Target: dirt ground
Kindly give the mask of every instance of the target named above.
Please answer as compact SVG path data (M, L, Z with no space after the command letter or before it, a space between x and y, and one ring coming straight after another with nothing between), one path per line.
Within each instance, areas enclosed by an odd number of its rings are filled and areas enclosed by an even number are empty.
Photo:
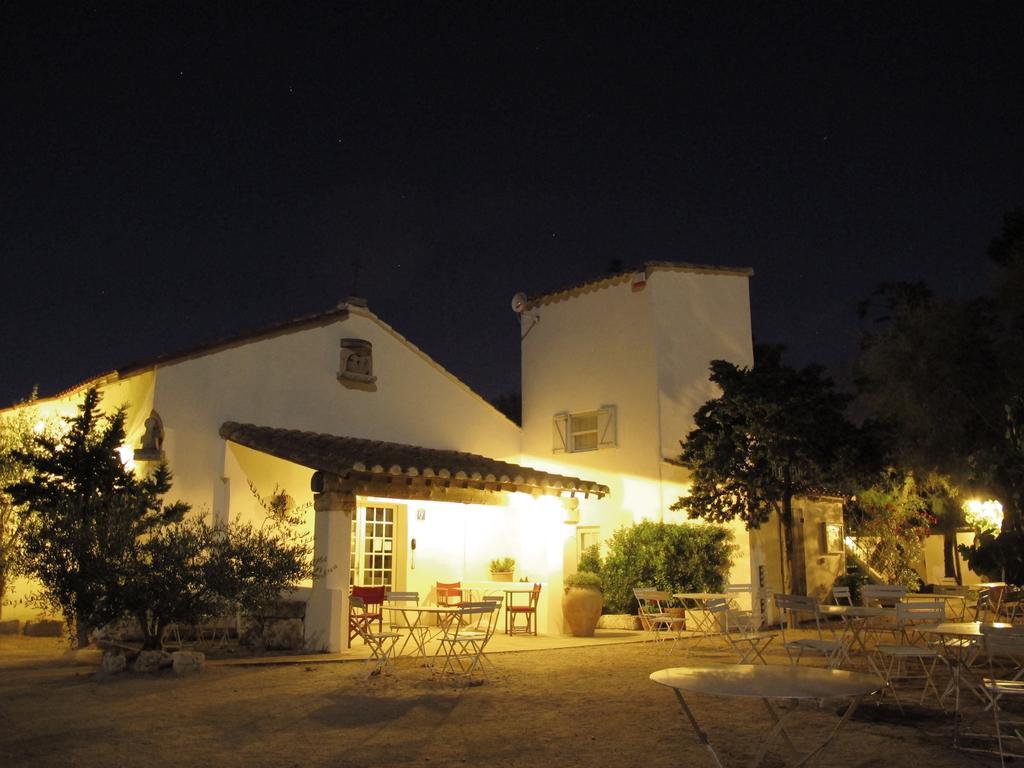
M433 680L427 670L405 659L394 676L368 678L362 662L253 667L211 665L199 674L179 678L169 671L155 676L120 675L105 678L98 674L96 651L69 652L54 639L0 636L0 766L102 768L117 766L231 767L280 766L286 768L424 766L644 766L714 766L712 759L683 720L672 692L648 680L649 673L663 667L734 662L724 651L690 655L638 644L494 654L496 669L483 686L455 688L449 682ZM893 706L864 703L819 764L844 768L998 766L998 758L953 752L951 719L934 710L901 716ZM760 701L693 696L689 702L728 766L750 764L769 728ZM824 735L836 720L836 706L803 705L794 729L799 735ZM765 765L780 766L793 757L776 744ZM773 651L770 662L787 663L782 650Z

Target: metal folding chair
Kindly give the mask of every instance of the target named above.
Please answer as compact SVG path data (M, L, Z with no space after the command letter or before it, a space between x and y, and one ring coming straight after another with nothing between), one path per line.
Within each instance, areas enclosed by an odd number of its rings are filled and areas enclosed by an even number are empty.
M845 633L841 636L837 636L831 626L826 624L828 637L822 627L822 617L815 597L776 593L774 596L775 604L780 613L780 627L783 644L791 663L798 664L805 653L824 656L827 668L832 669L840 666L849 660L848 646L849 638ZM799 622L797 617L802 614L809 616L813 622L814 636L810 638L793 638L793 631L799 627Z
M747 622L747 616L732 607L731 601L723 599L709 601L706 608L723 629L720 635L726 643L739 657L738 664L752 663L756 660L763 664L768 664L763 653L773 640L777 637L779 633L758 631L752 628L752 624Z
M395 647L398 641L402 636L399 632L391 631L373 631L372 626L372 620L352 625L354 630L371 651L366 663L373 666L367 676L381 675L394 670L393 656ZM366 606L362 597L352 596L350 600L352 607L366 613Z
M463 680L472 685L480 685L484 680L482 665L485 648L493 634L496 625L497 605L494 601L464 602L460 605L456 619L445 623L439 636L439 647L436 655L434 671L437 675L450 676L455 680ZM482 626L482 629L475 629L473 625Z
M896 644L880 644L876 646L874 656L869 658L873 668L885 681L885 686L882 690L878 700L879 705L887 692L891 692L901 712L903 708L897 689L896 682L903 683L914 680L923 680L923 689L917 703L923 704L930 691L934 694L936 702L944 710L934 676L935 666L939 661L948 666L944 656L935 646L926 644L924 638L914 632L914 623L938 623L945 620L945 603L941 601L931 602L896 603L896 631L901 642ZM913 674L907 666L915 661L921 672Z
M995 736L995 749L965 746L963 741L958 738L958 748L964 751L998 753L1003 767L1007 758L1024 758L1024 721L1019 714L1011 717L1006 706L1008 700L1024 700L1024 643L1024 627L981 625L982 639L980 651L987 659L987 674L982 678L980 687L987 699L986 709L991 710L995 734L972 732L958 733L958 737L967 737L971 740L982 738L987 740Z
M681 621L680 617L668 614L665 610L673 598L669 593L651 588L633 588L634 595L639 605L639 617L641 626L648 634L649 640L657 642L665 639L670 636L675 622Z
M426 643L430 636L431 628L421 623L421 617L417 613L415 622L410 621L407 613L400 611L390 611L390 629L394 632L407 632L406 636L396 655L403 655L408 644L411 640L421 656L426 656ZM386 593L384 605L394 607L415 607L419 605L419 593L414 591L394 591Z

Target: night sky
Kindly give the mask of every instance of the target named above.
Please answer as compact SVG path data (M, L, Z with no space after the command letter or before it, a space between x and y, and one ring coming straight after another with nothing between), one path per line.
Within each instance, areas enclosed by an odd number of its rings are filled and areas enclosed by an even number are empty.
M60 9L28 1L0 5L0 319L0 405L21 399L37 384L46 395L112 368L331 307L353 291L367 298L371 309L487 398L519 389L518 325L508 303L515 292L539 293L602 275L613 261L669 260L755 268L751 286L755 340L788 344L790 363L821 362L845 379L859 334L854 305L880 281L926 279L942 294L979 293L991 274L984 253L1008 208L1024 205L1024 3L577 3L294 3L81 3Z

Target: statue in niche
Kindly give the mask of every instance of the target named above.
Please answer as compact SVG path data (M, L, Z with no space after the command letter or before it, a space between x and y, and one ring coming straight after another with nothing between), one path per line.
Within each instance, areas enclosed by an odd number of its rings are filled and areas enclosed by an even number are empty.
M373 374L372 346L370 342L360 339L340 339L340 364L337 378L344 383L348 381L369 384L375 383L376 378Z
M154 409L145 422L145 430L142 440L142 445L134 451L134 461L162 461L164 457L163 449L164 431L161 418Z

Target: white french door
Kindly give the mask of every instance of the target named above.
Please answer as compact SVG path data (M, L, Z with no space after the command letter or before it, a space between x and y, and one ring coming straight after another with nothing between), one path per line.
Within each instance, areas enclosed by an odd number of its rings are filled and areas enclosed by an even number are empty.
M398 510L395 506L379 505L360 505L352 522L350 584L369 586L383 586L390 590L394 588L395 581L394 577L396 565L396 539L398 532Z

